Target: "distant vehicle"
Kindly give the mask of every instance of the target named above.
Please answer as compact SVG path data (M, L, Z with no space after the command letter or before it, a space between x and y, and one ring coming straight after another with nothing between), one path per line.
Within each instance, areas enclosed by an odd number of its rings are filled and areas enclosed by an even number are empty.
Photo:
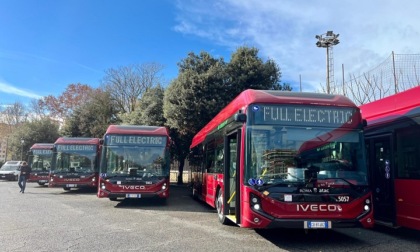
M28 182L35 182L40 185L44 185L48 182L51 166L53 154L53 150L54 144L52 143L36 143L30 148L29 155L29 164L32 170Z
M7 161L0 169L0 179L3 180L8 180L13 181L13 180L17 181L19 179L20 171L20 165L21 165L23 161Z

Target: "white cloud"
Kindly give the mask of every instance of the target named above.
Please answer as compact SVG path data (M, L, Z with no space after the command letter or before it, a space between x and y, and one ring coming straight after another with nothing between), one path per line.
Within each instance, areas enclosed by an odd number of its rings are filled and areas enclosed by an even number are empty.
M42 98L42 96L36 94L30 91L23 90L15 87L9 84L4 82L0 82L0 93L4 93L11 94L15 95L29 98L38 99Z
M177 2L178 13L176 31L186 34L201 37L234 50L241 45L255 46L260 49L262 56L274 59L279 65L283 74L282 80L298 84L300 74L304 85L304 89L318 89L320 83L325 83L326 67L326 49L316 47L315 35L325 34L329 29L339 34L340 44L334 47L335 79L341 80L342 64L345 69L345 77L351 73L357 76L361 73L369 71L384 61L393 51L398 54L411 53L419 53L418 41L420 40L420 15L418 15L418 2L414 0L402 0L398 1L384 0L359 1L349 0L338 1L332 0L316 1L272 0L274 1L243 0L194 1L196 0Z

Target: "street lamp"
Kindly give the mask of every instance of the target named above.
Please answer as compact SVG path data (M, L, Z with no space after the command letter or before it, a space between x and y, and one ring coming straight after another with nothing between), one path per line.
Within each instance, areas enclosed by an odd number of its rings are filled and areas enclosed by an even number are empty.
M328 95L330 92L330 70L332 73L331 76L333 78L333 64L331 67L331 71L330 68L330 63L334 64L333 63L332 56L331 57L331 63L330 61L330 55L329 48L331 48L331 51L333 46L338 44L339 42L338 38L339 34L334 34L333 31L327 31L327 34L317 35L314 37L319 40L316 42L316 46L319 47L326 48L327 55L326 58L327 64L326 62L327 68L327 80L326 78L327 91Z
M21 160L23 160L23 148L24 140L25 139L21 138Z

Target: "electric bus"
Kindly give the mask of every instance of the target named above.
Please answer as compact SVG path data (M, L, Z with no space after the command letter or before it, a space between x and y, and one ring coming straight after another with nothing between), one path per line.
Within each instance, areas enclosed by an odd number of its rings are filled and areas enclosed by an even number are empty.
M368 167L371 173L371 183L373 194L374 218L377 223L393 227L405 227L420 230L420 107L420 86L416 87L382 99L360 106L363 118L367 119L367 126L365 133L368 162Z
M30 178L26 181L38 183L40 185L44 185L48 183L49 178L49 174L51 167L53 155L53 151L54 143L36 143L31 146L29 153L29 158L28 163L31 168Z
M283 228L326 229L348 227L358 227L371 228L374 224L372 205L372 193L370 189L366 161L363 132L364 124L358 107L350 100L344 96L327 94L248 89L241 93L215 116L208 124L195 135L190 146L191 150L190 161L192 165L192 193L194 197L205 202L216 209L219 221L223 224L233 223L241 227L252 228Z
M97 196L100 198L108 198L114 201L129 198L139 199L142 198L155 198L164 201L169 197L170 173L170 152L169 150L171 141L167 127L132 125L110 125L105 134L103 140L103 147L100 168L100 174L98 191Z
M98 184L99 168L101 146L99 138L77 137L60 137L54 142L54 147L52 168L49 177L49 187L61 187L67 191L73 188L89 188L96 189Z

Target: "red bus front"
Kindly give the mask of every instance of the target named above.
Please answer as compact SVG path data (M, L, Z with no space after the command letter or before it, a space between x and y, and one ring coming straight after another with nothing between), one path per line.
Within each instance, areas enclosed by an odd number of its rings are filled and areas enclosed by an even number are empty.
M165 178L159 179L150 177L150 178L145 177L140 180L128 180L128 181L123 178L117 178L100 179L100 187L98 190L98 197L103 198L108 198L111 200L115 200L129 198L139 199L142 198L150 198L165 199L169 197L169 179Z
M29 179L26 181L30 182L34 182L40 185L44 185L48 183L49 179L49 174L51 167L53 155L53 149L54 145L47 143L35 143L31 148L29 152L29 164L32 170Z
M60 187L65 190L69 190L73 188L92 188L96 189L98 185L98 179L99 175L98 171L99 167L99 158L100 150L99 139L95 138L60 138L56 142L52 168L49 177L49 187Z
M69 172L59 172L55 171L50 174L49 187L60 187L65 190L69 190L73 188L96 188L98 184L98 173L87 172L74 169L73 171L70 167Z
M146 126L136 126L112 125L107 131L104 138L98 191L97 196L100 198L108 198L112 200L131 198L141 199L146 198L155 198L165 200L169 197L169 173L170 167L169 144L169 139L166 128L162 127Z

